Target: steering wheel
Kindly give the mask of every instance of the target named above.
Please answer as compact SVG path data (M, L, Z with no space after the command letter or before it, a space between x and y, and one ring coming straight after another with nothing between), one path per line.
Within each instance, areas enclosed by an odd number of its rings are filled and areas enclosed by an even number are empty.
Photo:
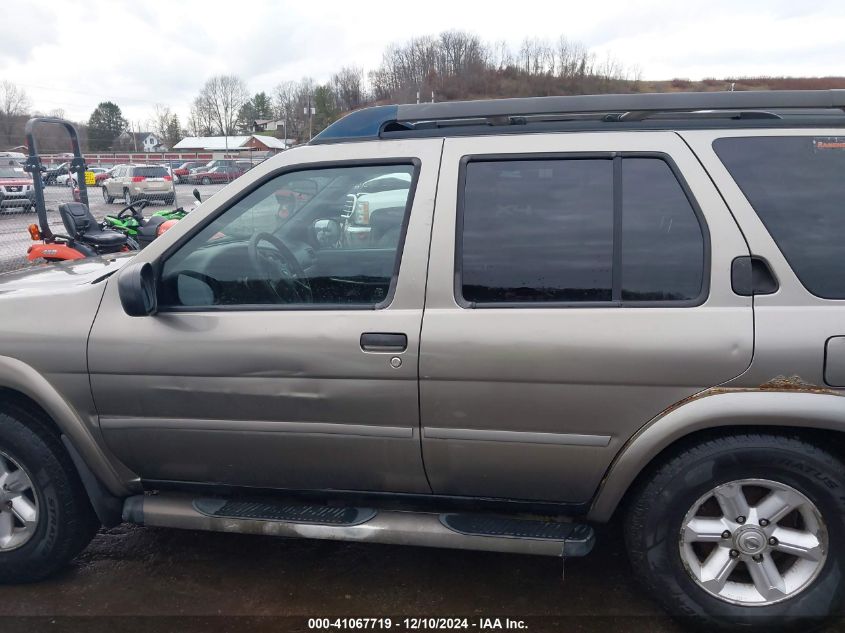
M281 240L271 233L261 232L254 234L250 239L248 245L248 252L253 268L273 295L282 303L311 303L313 299L311 286L304 270L295 255ZM291 297L282 292L273 281L274 277L280 275L296 301L290 301ZM267 253L259 250L258 245L263 242L270 244L276 253Z
M144 218L141 212L149 203L146 199L141 199L141 200L131 203L119 211L116 216L119 219L125 219L127 212L135 219L139 222L143 222Z

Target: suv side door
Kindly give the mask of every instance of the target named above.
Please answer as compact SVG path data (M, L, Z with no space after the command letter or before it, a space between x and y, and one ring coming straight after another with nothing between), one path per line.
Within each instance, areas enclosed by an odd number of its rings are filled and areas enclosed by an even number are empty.
M680 400L739 375L750 365L753 346L752 301L731 292L731 262L749 252L739 229L705 172L681 139L672 132L635 132L496 136L445 141L436 208L420 357L420 388L424 462L434 493L587 504L616 453L645 423Z
M420 455L417 361L431 223L442 139L306 147L283 154L242 177L242 187L222 191L135 257L135 261L152 261L162 281L159 313L136 319L122 312L115 278L110 279L89 341L89 371L103 437L115 456L144 479L295 489L334 489L429 493ZM410 174L404 205L388 217L371 217L372 240L356 249L343 246L341 216L351 185L397 171ZM294 209L283 194L296 180L318 181L320 191ZM381 241L376 222L395 223L397 242ZM289 274L298 264L303 272Z

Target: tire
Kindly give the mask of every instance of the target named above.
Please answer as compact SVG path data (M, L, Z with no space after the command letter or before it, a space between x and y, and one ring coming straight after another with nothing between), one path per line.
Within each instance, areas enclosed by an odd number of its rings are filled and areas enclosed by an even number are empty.
M630 496L625 524L625 538L635 575L669 613L705 630L735 630L740 626L749 631L807 631L819 625L837 610L845 595L845 466L838 458L800 438L763 434L744 434L710 439L684 448L646 474ZM775 559L781 566L793 561L813 570L804 583L782 593L768 592L773 598L762 604L749 604L749 593L736 593L742 587L755 589L752 565L757 574ZM814 562L775 551L784 544L776 540L770 550L772 530L781 530L781 521L799 521L798 528L814 531L801 517L812 507L821 519ZM734 560L735 567L723 589L728 595L715 595L719 582L704 583L694 578L687 547L713 547L700 556L704 561L711 552ZM697 530L682 532L681 526L713 516L725 519L735 507L745 507L748 514L740 524L729 523L727 532L708 531L710 543L684 544ZM765 515L764 496L780 488L766 488L776 484L794 499L803 498L801 509L770 522L757 514L758 506ZM736 549L749 542L738 538L752 536L753 558L749 551ZM730 504L737 488L748 506ZM699 506L699 502L714 490L721 491ZM755 537L754 531L762 532L762 542ZM703 511L707 504L711 504L709 514ZM761 591L756 600L766 600Z
M203 177L201 181L201 184L206 185L210 185L211 183L211 179L207 177Z
M106 204L113 204L114 200L114 197L110 196L109 194L106 186L102 186L102 193L104 200Z
M128 189L124 189L123 192L124 204L128 205L131 204L135 201L131 195L130 194Z
M27 474L32 485L25 494L35 501L37 520L27 540L9 550L0 549L0 583L17 583L38 581L54 573L86 547L98 529L99 524L73 464L58 437L48 429L40 419L23 409L8 407L0 415L0 450L5 462L0 468L7 472L18 466Z
M164 203L166 205L174 205L175 203L175 195L168 196L170 197L165 198Z

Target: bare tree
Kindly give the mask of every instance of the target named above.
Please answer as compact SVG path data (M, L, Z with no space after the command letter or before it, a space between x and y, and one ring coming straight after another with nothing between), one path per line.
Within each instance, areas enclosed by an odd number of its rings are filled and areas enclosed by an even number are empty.
M196 114L198 121L201 125L209 122L214 131L225 136L231 135L236 129L240 109L249 98L248 92L244 81L235 75L218 75L207 80L194 103L194 109L192 109L192 117Z
M294 138L295 134L294 130L297 113L296 114L297 98L297 84L293 81L286 81L279 84L274 88L273 95L273 105L276 118L283 122L284 129L284 133L287 138Z
M361 106L365 99L364 88L364 79L363 70L359 67L344 67L337 73L333 75L331 82L332 89L334 92L338 107L342 110L347 111L355 109Z
M210 136L215 133L214 124L211 110L208 105L201 97L197 97L192 104L188 122L188 130L190 135L196 137Z
M11 82L4 80L0 82L0 132L3 144L15 145L13 137L16 127L17 120L27 114L31 108L31 104L25 91Z
M169 107L162 104L155 104L153 115L150 125L151 129L162 144L172 149L174 145L180 141L182 136L178 117L175 113L172 113Z

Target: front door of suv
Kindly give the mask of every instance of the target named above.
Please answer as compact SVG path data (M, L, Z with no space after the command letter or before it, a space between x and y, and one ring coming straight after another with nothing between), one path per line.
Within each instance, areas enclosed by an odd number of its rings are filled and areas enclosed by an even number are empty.
M193 214L136 257L153 262L160 276L159 314L133 319L122 311L114 278L110 280L90 338L89 355L91 382L105 441L119 459L146 480L223 483L228 485L298 489L335 489L429 493L420 455L418 404L418 352L431 221L442 140L424 140L405 143L376 142L296 149L251 171L240 190L203 204L212 212ZM370 206L353 221L347 204L368 181L394 175L400 188L393 206Z
M625 442L653 417L684 398L737 376L748 367L752 355L753 321L751 300L731 292L731 261L749 253L738 227L697 160L677 135L668 131L626 133L519 135L446 140L438 192L420 357L420 387L424 461L434 493L579 503L588 502L611 461Z

